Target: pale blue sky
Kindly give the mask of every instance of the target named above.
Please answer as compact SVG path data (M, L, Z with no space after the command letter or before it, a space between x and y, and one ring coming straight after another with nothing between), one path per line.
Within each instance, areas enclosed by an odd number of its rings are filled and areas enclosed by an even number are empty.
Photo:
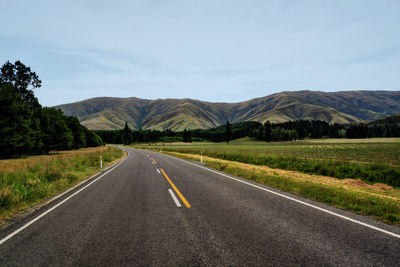
M0 62L20 60L34 70L43 81L43 86L35 92L41 103L48 106L76 101L98 96L137 97L150 99L186 97L210 101L235 102L286 90L313 90L328 91L351 90L400 90L400 1L366 0L266 1L219 1L170 1L166 0L140 1L58 1L52 0L30 1L12 1L0 0Z

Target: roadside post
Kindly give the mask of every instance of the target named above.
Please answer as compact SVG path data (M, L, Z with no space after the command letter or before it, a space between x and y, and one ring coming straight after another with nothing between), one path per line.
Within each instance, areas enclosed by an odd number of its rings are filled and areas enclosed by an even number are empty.
M201 155L200 162L203 163L203 152L201 152Z
M100 154L100 167L102 170L102 156Z

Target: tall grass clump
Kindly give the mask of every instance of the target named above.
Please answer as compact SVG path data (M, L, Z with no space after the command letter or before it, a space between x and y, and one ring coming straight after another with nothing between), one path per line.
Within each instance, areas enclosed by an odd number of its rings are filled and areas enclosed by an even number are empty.
M57 154L45 156L35 156L23 159L4 160L0 160L0 221L8 218L18 211L20 211L48 198L76 184L87 177L99 171L99 156L102 156L104 165L106 166L123 156L123 151L113 147L97 147L70 151L61 152Z

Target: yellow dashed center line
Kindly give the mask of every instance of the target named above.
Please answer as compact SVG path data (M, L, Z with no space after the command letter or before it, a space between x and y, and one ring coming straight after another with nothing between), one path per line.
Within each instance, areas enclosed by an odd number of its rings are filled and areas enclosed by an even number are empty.
M167 180L178 195L187 208L191 208L191 206L188 202L180 192L177 188L172 182L162 168L161 171Z
M152 157L151 159L156 165L157 163Z

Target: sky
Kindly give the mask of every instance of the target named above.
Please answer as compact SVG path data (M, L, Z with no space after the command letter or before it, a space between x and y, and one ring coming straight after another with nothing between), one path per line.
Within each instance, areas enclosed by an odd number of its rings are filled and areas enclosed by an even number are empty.
M238 102L283 91L307 90L330 91L361 90L400 90L400 1L374 0L320 0L310 1L286 0L234 1L214 0L190 1L158 0L129 1L47 0L33 1L27 0L0 0L0 64L20 60L38 74L43 85L34 92L42 105L51 106L102 96L121 97L136 97L149 99L168 98L191 98L215 102Z

